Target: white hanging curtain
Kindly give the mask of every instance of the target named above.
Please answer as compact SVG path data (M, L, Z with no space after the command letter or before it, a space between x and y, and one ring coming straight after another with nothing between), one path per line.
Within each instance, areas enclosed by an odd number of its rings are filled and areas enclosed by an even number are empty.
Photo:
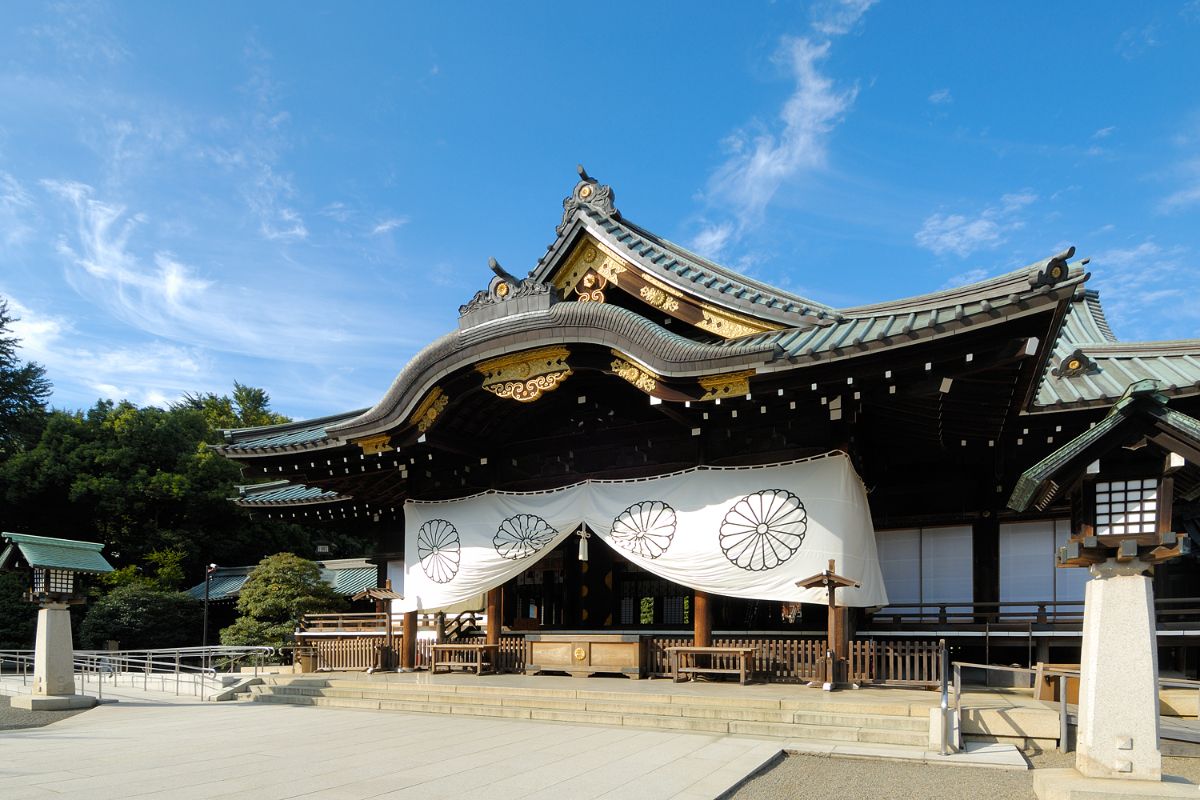
M592 534L645 570L676 583L714 594L751 599L826 603L825 590L796 588L795 583L827 568L828 559L835 559L837 572L860 582L862 588L839 590L839 602L852 606L883 606L887 603L865 491L847 456L837 451L815 459L760 467L719 468L703 467L652 478L623 481L587 481L553 491L525 493L489 492L457 500L438 502L407 501L405 505L405 600L396 602L396 610L431 610L448 606L497 587L523 571L585 523Z

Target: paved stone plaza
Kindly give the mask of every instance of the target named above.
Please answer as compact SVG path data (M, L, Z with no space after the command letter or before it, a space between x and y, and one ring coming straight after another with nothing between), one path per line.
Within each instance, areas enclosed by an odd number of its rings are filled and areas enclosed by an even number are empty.
M861 746L534 721L287 706L240 702L212 703L123 687L105 690L105 697L120 700L39 729L0 731L0 797L103 799L137 797L168 797L179 800L253 796L258 800L304 797L361 800L368 798L594 798L707 800L715 798L778 759L782 748L823 755L851 755L922 760L926 755L914 748ZM982 752L970 760L985 765L990 757ZM998 752L992 757L997 767L1005 760Z
M505 798L713 798L777 755L779 741L533 722L232 703L155 703L126 699L40 729L0 732L0 797L85 798L169 797L180 800L254 796L257 800L300 797L345 799L474 797Z

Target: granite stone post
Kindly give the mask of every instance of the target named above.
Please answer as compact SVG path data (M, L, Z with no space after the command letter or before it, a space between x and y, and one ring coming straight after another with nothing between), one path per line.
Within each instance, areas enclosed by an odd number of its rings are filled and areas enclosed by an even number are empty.
M97 703L95 698L75 694L73 642L69 609L66 603L48 603L38 611L34 664L34 674L31 694L13 696L10 702L13 707L35 710L44 710L91 707Z
M1150 565L1137 559L1124 563L1112 559L1090 566L1093 577L1086 586L1080 686L1076 768L1083 776L1154 781L1161 781L1161 753L1159 749L1159 715L1157 681L1157 659L1152 582L1145 574Z

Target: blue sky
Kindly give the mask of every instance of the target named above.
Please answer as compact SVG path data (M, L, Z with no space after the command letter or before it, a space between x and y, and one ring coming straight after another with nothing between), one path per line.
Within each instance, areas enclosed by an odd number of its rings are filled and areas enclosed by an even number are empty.
M839 307L917 294L1011 270L1075 244L1090 264L1117 334L1124 339L1200 337L1200 41L1200 2L964 3L854 0L812 3L234 3L4 4L0 9L0 292L19 315L24 356L47 366L57 408L86 408L100 396L165 405L185 392L228 391L234 380L268 389L278 410L300 419L373 404L415 350L455 325L458 306L487 284L489 255L523 275L551 241L578 162L615 191L618 208L631 220L753 276Z

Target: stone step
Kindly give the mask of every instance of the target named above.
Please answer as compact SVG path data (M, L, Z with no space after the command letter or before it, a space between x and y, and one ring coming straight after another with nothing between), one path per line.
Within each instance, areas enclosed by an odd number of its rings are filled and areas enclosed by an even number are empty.
M386 697L387 692L366 692L377 696L344 696L353 692L320 689L316 687L252 686L252 697L255 702L396 711L510 718L719 733L736 733L760 736L923 746L927 739L927 730L910 727L910 719L851 715L841 718L831 715L820 721L727 718L701 715L716 710L669 705L670 714L651 713L654 706L607 703L590 700L574 701L580 705L573 708L557 708L532 705L522 698L520 706L501 703L478 704L457 697L451 702ZM905 724L904 728L881 727L888 721ZM744 713L751 715L765 713L747 709ZM791 717L796 712L774 712Z
M929 728L928 717L922 719L917 717L867 714L848 714L827 712L793 711L793 721L798 724L821 725L846 725L861 728L927 732Z
M340 690L369 692L386 691L389 695L436 696L442 699L449 695L476 698L480 704L495 702L484 698L499 697L514 701L519 697L534 700L582 700L643 705L684 705L700 707L794 711L856 715L914 717L927 724L929 704L860 701L831 702L818 692L813 692L813 698L799 697L776 699L735 696L717 696L693 694L489 686L472 686L448 683L440 685L389 680L385 676L375 679L334 679L283 676L267 681L267 685L320 687Z
M711 706L676 703L637 703L611 699L615 696L624 698L629 695L606 695L592 692L600 699L578 699L511 697L492 695L471 695L466 693L392 692L383 687L372 689L321 688L306 685L274 687L276 692L296 695L405 701L411 703L466 704L537 708L566 711L589 711L705 719L808 724L917 731L925 731L928 725L927 718L827 711L762 710L725 705Z

